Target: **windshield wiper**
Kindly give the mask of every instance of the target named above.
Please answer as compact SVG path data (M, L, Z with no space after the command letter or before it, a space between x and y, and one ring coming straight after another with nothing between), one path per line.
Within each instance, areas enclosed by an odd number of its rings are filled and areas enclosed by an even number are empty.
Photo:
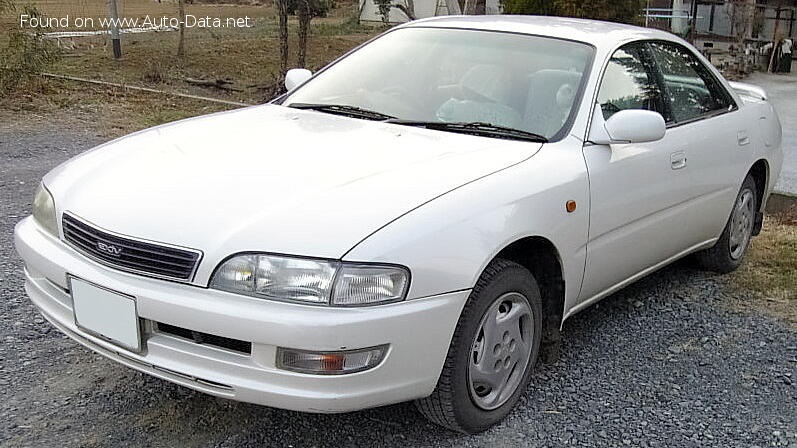
M499 138L547 143L548 139L541 135L531 132L513 128L481 122L450 122L428 121L421 121L397 119L389 119L384 122L403 125L421 127L428 129L461 133L490 137Z
M357 118L382 121L392 119L396 118L395 117L377 112L368 110L354 106L339 104L293 103L286 106L288 107L307 110L313 110L333 114Z

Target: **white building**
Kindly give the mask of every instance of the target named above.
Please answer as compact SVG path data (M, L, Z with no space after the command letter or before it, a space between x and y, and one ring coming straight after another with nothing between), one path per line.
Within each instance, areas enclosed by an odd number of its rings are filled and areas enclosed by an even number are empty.
M457 0L414 0L414 9L417 19L446 15L455 15L463 13ZM360 10L360 20L374 22L382 22L383 18L376 4L371 0L359 0ZM402 23L408 21L408 17L398 8L391 8L389 15L389 23ZM499 0L487 0L485 14L501 14L501 8ZM406 0L392 0L393 4L397 4L406 5Z

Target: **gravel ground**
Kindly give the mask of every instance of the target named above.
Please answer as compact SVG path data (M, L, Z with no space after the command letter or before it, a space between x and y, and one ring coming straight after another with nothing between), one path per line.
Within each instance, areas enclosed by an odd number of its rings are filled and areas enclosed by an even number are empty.
M39 121L11 122L0 119L0 338L0 446L203 446L226 447L263 446L291 447L350 446L626 446L729 447L797 446L797 334L784 323L767 317L735 311L731 303L749 298L747 293L731 290L723 278L696 271L683 262L647 278L567 321L562 359L553 365L539 365L531 386L517 409L504 423L478 436L453 434L427 423L407 404L341 415L308 415L233 402L208 396L120 367L79 346L47 325L24 296L20 262L12 248L12 225L29 212L31 196L40 176L60 162L101 140L95 134L74 131L87 126Z

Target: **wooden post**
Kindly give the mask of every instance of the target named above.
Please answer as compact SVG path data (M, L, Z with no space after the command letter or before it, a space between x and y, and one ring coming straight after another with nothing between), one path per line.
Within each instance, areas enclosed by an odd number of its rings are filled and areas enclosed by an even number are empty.
M118 9L117 4L117 0L108 0L108 9L111 20L111 36L113 51L113 55L116 60L122 57L122 53L120 35Z
M697 16L699 0L692 0L690 11L691 19L690 39L690 43L694 44L696 40L697 30Z
M178 5L179 27L179 40L177 54L178 57L183 57L185 53L185 22L186 18L185 9L185 0L178 0Z
M777 39L780 17L782 2L780 2L776 8L776 15L774 29L773 31L772 50L768 67L768 72L774 72L774 63L776 51L778 50L777 45L778 44Z

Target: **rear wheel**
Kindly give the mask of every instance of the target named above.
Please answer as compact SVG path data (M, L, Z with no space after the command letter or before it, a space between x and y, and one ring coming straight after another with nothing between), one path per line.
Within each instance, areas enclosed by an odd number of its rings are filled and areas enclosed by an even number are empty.
M519 264L499 258L490 264L480 278L470 296L457 325L442 372L432 396L416 401L416 407L432 422L456 431L471 433L483 431L504 418L512 409L529 383L532 369L538 355L542 329L541 297L538 286L531 273Z
M715 246L698 253L696 257L703 268L722 273L734 271L739 267L747 250L754 231L756 214L759 206L756 183L752 177L748 176L744 181L736 199L732 212L720 237Z

